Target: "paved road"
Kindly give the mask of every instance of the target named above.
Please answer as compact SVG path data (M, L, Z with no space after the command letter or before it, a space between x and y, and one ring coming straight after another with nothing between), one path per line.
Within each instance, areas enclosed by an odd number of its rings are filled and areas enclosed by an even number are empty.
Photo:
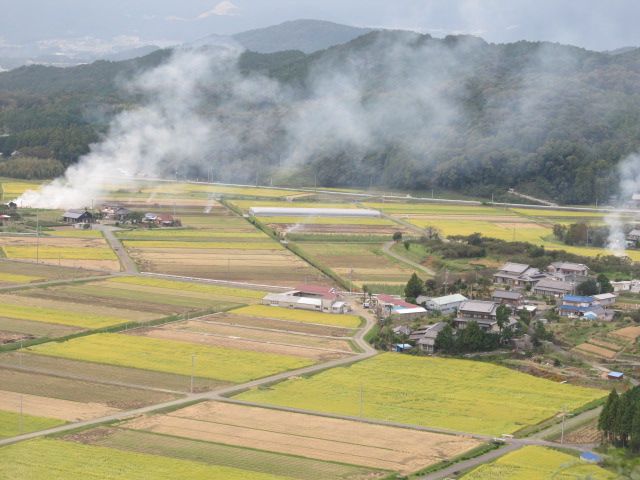
M440 480L457 476L458 472L461 472L472 469L481 464L490 462L506 454L521 448L521 446L516 444L511 444L503 446L499 449L491 451L477 457L457 463L451 466L435 472L419 477L422 480Z
M131 258L121 242L113 232L119 230L117 227L113 227L109 225L99 224L95 224L94 229L101 231L114 252L116 253L121 264L123 271L130 274L135 274L139 272L136 264Z
M394 241L390 241L383 245L383 249L384 253L413 268L424 272L431 276L435 276L436 272L429 268L412 261L394 252L392 248L395 243Z

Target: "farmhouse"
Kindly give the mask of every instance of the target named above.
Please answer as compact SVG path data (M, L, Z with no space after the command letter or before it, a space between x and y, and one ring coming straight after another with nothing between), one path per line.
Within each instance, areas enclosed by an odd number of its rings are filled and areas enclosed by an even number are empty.
M262 300L262 304L267 305L317 311L332 313L344 313L348 311L348 307L335 288L312 285L302 285L293 290L283 293L268 293Z
M464 329L470 321L475 321L484 330L497 330L496 312L499 304L493 301L473 300L463 302L459 307L457 316L454 320L454 326L458 329Z
M565 281L581 282L587 279L589 274L589 268L583 264L568 262L553 262L547 267L547 271L556 278Z
M65 211L62 218L64 222L72 224L77 223L94 223L94 217L92 213L85 209L72 209Z
M492 300L497 303L506 305L510 306L514 308L518 308L524 304L524 296L522 293L515 291L499 290L495 290L492 294Z
M640 293L640 280L635 279L628 281L612 281L610 282L613 288L615 293L623 292Z
M376 312L380 317L397 316L407 320L418 318L424 316L428 311L424 308L407 302L398 297L384 294L380 294L374 297L376 303L375 308Z
M533 288L534 294L549 297L559 297L573 292L575 288L575 284L574 283L561 280L557 280L550 278L546 278L537 282Z
M315 217L381 217L381 212L372 209L346 208L306 208L284 207L251 207L248 212L252 216L283 216L288 217L292 216Z
M547 276L547 275L536 268L530 267L529 265L509 262L506 262L493 276L493 283L496 284L506 285L515 288L522 288L531 287L537 282Z
M453 294L449 295L439 297L426 298L424 302L418 302L423 304L429 312L437 312L446 315L456 312L460 304L468 299L464 295L458 294Z
M117 203L102 204L101 212L104 219L111 219L121 221L125 219L131 212L129 209Z
M169 214L164 214L146 213L143 218L143 222L155 224L159 226L170 227L174 226L178 226L181 224L180 221Z
M626 236L626 240L632 243L633 244L635 244L640 241L640 229L632 229Z
M597 303L606 309L614 305L617 299L617 295L614 293L604 293L602 294L593 295L593 297Z
M446 326L446 322L439 322L435 324L423 327L415 331L410 335L409 339L415 342L416 346L422 351L428 353L433 353L435 349L435 341L439 332Z
M572 316L583 317L587 319L606 319L608 316L605 310L593 296L565 295L559 308L559 314L562 316L568 317Z

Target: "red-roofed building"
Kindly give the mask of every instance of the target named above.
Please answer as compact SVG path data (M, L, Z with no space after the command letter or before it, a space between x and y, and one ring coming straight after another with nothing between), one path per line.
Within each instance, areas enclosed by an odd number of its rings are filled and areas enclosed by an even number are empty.
M375 297L374 305L378 316L385 318L389 316L400 316L404 319L412 319L421 317L427 314L427 310L420 306L409 303L399 297L385 294L380 294Z

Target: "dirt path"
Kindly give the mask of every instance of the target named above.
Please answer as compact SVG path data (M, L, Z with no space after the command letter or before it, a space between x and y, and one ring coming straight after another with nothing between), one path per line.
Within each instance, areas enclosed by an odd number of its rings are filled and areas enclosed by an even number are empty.
M395 243L393 240L384 244L383 249L384 253L401 262L413 268L424 272L432 277L436 275L436 272L429 268L412 261L392 251L392 248Z
M103 235L113 251L117 255L124 272L131 274L138 273L138 269L136 264L131 258L121 242L114 233L118 228L107 225L99 224L95 224L94 229L101 231Z

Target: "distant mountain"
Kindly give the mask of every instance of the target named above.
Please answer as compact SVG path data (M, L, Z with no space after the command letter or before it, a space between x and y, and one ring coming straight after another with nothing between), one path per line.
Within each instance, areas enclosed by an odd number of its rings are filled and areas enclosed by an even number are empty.
M627 47L623 47L612 50L607 51L603 52L606 53L610 55L618 55L628 53L630 52L638 49L638 47L630 46L625 46Z
M259 53L271 53L290 50L298 50L306 53L310 53L348 42L373 30L372 29L349 26L326 21L303 19L300 20L289 21L273 26L242 32L231 36L247 49Z
M140 47L121 51L100 57L101 60L114 61L123 61L145 56L160 49L161 47L154 45L148 45Z

